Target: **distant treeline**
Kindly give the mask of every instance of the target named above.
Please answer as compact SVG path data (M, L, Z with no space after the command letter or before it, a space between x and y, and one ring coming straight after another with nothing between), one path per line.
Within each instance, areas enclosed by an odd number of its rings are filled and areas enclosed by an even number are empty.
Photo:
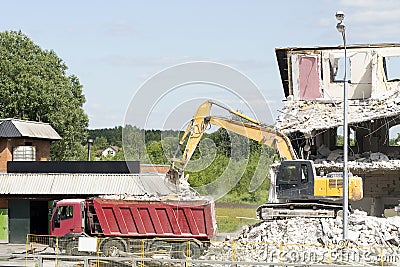
M107 140L107 145L110 145L122 147L122 140L123 126L117 126L113 128L93 129L89 129L88 134L89 138L95 140L96 138L103 137ZM177 130L140 130L135 127L131 127L138 130L143 134L145 138L145 142L148 143L152 141L160 141L162 135L173 136L173 135L178 136L181 132Z

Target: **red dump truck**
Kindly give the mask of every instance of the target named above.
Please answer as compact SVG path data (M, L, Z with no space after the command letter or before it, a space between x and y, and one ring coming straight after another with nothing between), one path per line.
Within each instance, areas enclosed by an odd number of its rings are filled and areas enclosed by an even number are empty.
M132 253L151 253L160 248L170 251L172 257L197 257L208 243L202 241L208 241L215 236L217 231L214 202L211 198L199 197L185 200L165 199L148 200L100 198L86 199L64 199L55 203L50 224L51 235L58 239L53 245L69 254L78 254L78 237L99 237L98 249L104 256L113 256Z

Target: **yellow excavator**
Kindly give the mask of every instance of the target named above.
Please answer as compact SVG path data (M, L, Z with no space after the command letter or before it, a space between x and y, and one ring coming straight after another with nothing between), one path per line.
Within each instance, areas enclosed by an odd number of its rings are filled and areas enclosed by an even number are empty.
M176 182L184 177L184 170L195 150L202 136L211 124L254 140L273 148L278 154L281 160L276 172L271 172L270 183L270 194L276 194L276 200L260 206L257 210L258 217L265 220L274 218L300 216L305 217L335 217L338 211L342 209L341 201L343 196L342 173L330 173L323 177L317 176L312 160L298 159L289 139L286 135L280 132L274 127L266 125L259 121L240 113L212 100L208 100L200 105L186 129L179 143L174 157L171 161L171 166L167 176L171 181ZM349 180L349 199L355 201L363 198L363 189L362 178L350 175ZM213 105L217 106L242 119L243 121L234 120L226 117L212 116L210 112ZM187 139L187 144L180 159L175 159L181 147Z

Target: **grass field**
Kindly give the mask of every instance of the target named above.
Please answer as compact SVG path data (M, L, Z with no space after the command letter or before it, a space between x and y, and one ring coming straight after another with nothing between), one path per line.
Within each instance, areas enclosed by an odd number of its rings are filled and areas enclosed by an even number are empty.
M385 212L384 213L386 217L398 216L398 213L393 209L385 209Z
M256 210L258 206L254 205L239 204L223 203L216 203L216 212L218 227L218 233L233 233L238 231L245 225L250 225L260 222L256 218Z

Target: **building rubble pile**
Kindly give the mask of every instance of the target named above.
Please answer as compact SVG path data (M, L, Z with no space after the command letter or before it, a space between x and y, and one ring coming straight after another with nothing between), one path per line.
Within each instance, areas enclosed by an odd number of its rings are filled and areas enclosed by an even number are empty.
M319 263L326 262L338 263L342 260L348 260L370 262L398 252L400 244L400 217L381 218L369 216L365 212L356 210L349 217L348 237L349 241L346 252L350 258L345 259L336 256L343 250L342 237L342 218L303 218L299 217L286 219L265 221L252 226L245 226L237 236L224 243L216 243L212 245L206 256L207 259L218 260L224 260L227 255L239 261L269 262L290 261L300 262L299 261Z
M285 134L298 131L309 135L313 130L321 130L336 127L343 125L343 103L339 101L296 101L288 97L280 116L279 115L275 126ZM378 99L353 100L349 100L348 118L349 124L396 116L400 115L400 104L399 91L395 90L385 95Z
M400 169L400 160L398 160L398 155L386 155L380 152L373 153L369 152L366 152L361 154L350 154L348 159L349 159L348 165L350 169L356 170L367 169L379 169L383 168L388 169L394 169L392 170ZM321 145L318 150L318 156L312 159L317 167L324 167L333 169L335 168L340 169L343 165L343 149L338 149L331 151L327 146Z

